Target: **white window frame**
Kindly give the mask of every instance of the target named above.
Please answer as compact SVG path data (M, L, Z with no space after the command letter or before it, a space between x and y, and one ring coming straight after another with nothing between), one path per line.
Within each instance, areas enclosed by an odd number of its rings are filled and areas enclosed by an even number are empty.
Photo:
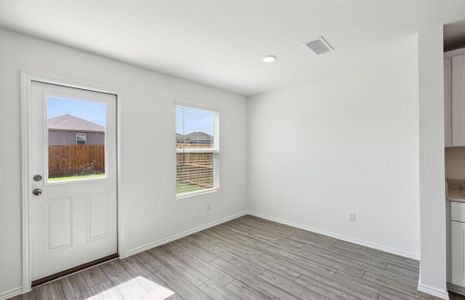
M176 153L213 153L214 157L213 180L213 188L207 188L196 191L186 192L178 194L175 189L176 199L187 198L200 195L216 192L220 187L220 130L219 125L220 119L219 112L206 107L191 104L181 103L175 103L175 123L176 121L176 111L178 106L208 111L214 113L215 116L214 121L214 131L213 140L214 138L213 148L191 148L187 149L183 148L177 148L177 141L175 145ZM177 181L177 175L176 175L175 181ZM176 138L176 130L175 132L175 140Z
M87 133L83 132L76 132L75 135L76 145L86 145L87 143ZM84 139L79 139L78 136L84 137ZM84 141L84 143L82 144L79 143L79 141Z

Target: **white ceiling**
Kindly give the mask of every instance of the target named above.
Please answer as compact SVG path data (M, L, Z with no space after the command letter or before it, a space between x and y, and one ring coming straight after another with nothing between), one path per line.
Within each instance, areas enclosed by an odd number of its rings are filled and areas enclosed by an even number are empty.
M309 0L305 1L281 0L150 0L0 0L0 26L96 53L180 77L248 95L260 93L310 80L317 80L356 66L365 61L378 59L380 49L391 46L401 39L428 25L439 24L465 19L465 0ZM323 34L337 51L317 57L303 44ZM273 64L264 64L261 59L265 54L275 54L279 60Z

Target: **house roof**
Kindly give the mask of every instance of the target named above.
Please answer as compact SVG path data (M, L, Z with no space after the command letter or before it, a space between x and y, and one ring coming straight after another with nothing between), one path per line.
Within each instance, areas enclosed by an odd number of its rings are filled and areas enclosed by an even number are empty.
M100 125L80 118L69 114L65 114L54 118L48 119L48 128L54 130L82 131L105 132L105 127Z
M184 135L177 133L176 134L177 140L199 141L213 141L213 136L203 132L194 132Z
M209 141L213 140L213 137L210 135L206 133L202 132L193 132L188 134L184 136L192 141L199 140L203 141L207 140Z

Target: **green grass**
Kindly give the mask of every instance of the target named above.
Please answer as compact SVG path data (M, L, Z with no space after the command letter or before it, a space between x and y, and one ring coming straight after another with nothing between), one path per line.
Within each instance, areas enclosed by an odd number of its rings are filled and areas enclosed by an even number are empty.
M199 190L204 189L203 187L197 185L191 184L187 184L179 182L176 182L176 192L177 194L191 192Z
M61 177L56 177L50 178L49 177L48 182L53 182L68 181L84 179L100 178L105 176L104 172L99 174L80 175L67 176Z

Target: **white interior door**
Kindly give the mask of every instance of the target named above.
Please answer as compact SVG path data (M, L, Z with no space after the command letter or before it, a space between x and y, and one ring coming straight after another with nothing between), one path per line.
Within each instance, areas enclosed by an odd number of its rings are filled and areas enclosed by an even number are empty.
M31 162L30 166L31 182L31 252L32 280L36 280L113 254L117 254L116 189L116 96L109 94L33 81L31 87L30 142Z

